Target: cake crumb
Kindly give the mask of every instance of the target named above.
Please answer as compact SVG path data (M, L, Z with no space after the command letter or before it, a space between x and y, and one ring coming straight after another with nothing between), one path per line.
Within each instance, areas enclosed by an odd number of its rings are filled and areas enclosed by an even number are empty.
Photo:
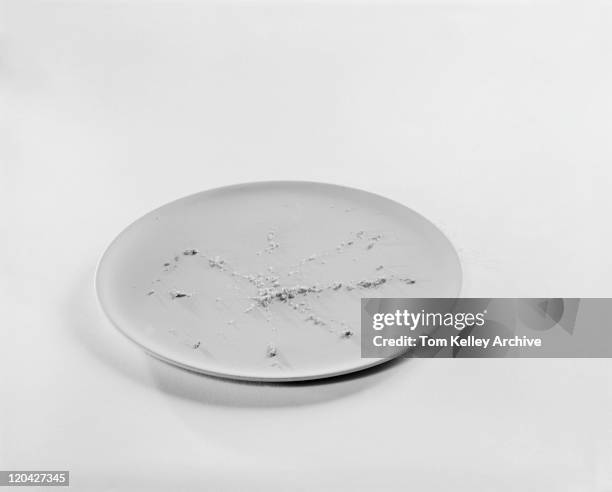
M270 231L267 235L267 242L268 244L264 251L267 253L271 253L276 249L280 247L279 243L275 241L276 235L274 231Z
M225 260L222 259L218 256L216 256L212 258L209 258L208 262L210 267L212 268L216 268L223 269L225 264Z
M170 297L173 299L188 297L191 297L191 294L176 290L172 290L171 292L170 290Z
M364 288L372 288L377 287L387 282L387 279L384 277L380 277L374 280L363 280L358 282L357 285Z
M316 316L312 315L310 315L304 320L308 321L312 321L315 325L319 326L323 326L326 325L326 322L320 318Z
M268 357L272 358L277 356L278 351L276 346L274 344L270 343L267 347L266 352Z

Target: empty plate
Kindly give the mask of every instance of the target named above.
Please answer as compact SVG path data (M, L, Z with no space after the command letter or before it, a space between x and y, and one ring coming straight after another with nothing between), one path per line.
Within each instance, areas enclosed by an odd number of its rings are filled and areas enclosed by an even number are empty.
M360 298L365 297L456 297L460 291L461 272L457 254L445 236L429 221L401 204L365 191L333 185L307 182L266 182L237 185L206 191L174 201L143 216L123 231L106 250L97 269L96 286L102 309L117 328L151 354L177 366L207 374L244 380L289 381L322 378L360 370L384 361L360 357Z

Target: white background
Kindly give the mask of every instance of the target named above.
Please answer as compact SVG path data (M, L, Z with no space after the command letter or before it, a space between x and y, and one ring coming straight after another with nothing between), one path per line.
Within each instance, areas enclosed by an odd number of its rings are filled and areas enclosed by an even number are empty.
M211 187L256 180L306 179L364 188L402 202L437 223L458 248L465 272L463 296L612 296L611 226L612 138L612 9L601 4L474 3L369 5L349 3L268 5L254 2L219 5L191 2L62 2L1 1L0 17L0 232L0 469L71 469L74 490L269 490L584 491L612 491L612 363L608 360L405 360L381 371L325 384L284 387L232 383L189 374L150 359L117 333L98 310L93 289L94 265L108 242L129 222L167 201Z

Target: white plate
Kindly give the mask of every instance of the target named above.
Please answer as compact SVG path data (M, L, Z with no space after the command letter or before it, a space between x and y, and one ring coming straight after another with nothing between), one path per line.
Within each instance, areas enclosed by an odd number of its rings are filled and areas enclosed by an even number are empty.
M176 200L140 218L121 233L105 251L97 271L96 286L101 306L115 327L154 356L181 367L206 374L245 380L286 381L322 378L352 372L384 361L360 358L360 297L454 297L460 292L461 266L452 245L434 225L403 205L371 193L334 185L306 182L261 182L214 189Z

